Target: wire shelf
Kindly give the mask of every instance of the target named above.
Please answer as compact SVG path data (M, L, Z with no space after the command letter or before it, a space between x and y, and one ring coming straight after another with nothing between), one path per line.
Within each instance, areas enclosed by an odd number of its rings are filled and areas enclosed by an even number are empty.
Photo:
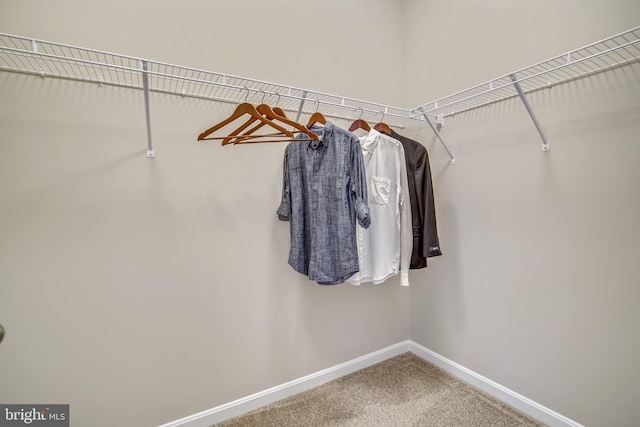
M407 109L304 89L240 77L149 61L150 89L154 91L234 103L245 102L260 103L264 102L287 111L309 114L319 111L328 117L355 119L366 114L370 119L392 117L402 120L414 120Z
M432 114L442 118L507 99L518 95L514 82L518 82L524 92L530 92L549 87L616 67L631 63L640 59L640 26L630 30L528 67L484 83L411 109L411 115L415 117L423 113Z
M415 121L429 124L455 165L455 159L433 123L443 124L445 117L517 96L521 97L543 140L543 151L549 151L548 142L528 103L524 94L640 60L640 26L630 30L470 88L411 109L407 109L268 82L191 68L57 43L0 33L0 70L82 81L144 90L148 139L148 156L153 157L149 111L149 91L237 104L243 102L266 103L296 114L296 122L303 113L309 115L317 111L331 119L351 119L361 118L372 121L384 121L392 127L404 128L406 123Z
M60 78L139 89L143 89L143 73L147 73L149 91L232 103L251 102L264 102L298 114L311 114L318 111L331 118L352 119L362 117L373 121L385 119L391 126L402 127L408 121L421 120L411 116L408 109L284 85L175 65L73 46L0 33L0 70ZM390 123L390 117L399 120L399 124Z

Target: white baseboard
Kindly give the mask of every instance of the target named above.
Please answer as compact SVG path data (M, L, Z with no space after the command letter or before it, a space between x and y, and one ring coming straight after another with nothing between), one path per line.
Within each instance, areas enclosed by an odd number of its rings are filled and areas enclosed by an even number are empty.
M493 381L486 378L481 375L462 366L410 340L409 351L426 361L431 363L439 367L454 376L480 389L498 399L552 427L585 427L580 424L549 409Z
M210 427L211 425L242 414L312 388L373 365L390 358L410 351L411 341L407 340L329 368L248 396L163 425L158 427Z
M407 340L329 368L248 396L163 425L158 427L209 427L214 424L242 414L320 385L401 354L409 352L439 367L447 372L552 427L585 427L580 424L565 417L450 360L410 340Z

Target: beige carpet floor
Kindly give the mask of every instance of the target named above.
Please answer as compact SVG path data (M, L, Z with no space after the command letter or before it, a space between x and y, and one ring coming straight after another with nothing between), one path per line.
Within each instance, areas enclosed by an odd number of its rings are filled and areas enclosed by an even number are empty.
M545 426L539 422L472 386L459 380L437 367L410 353L405 353L320 386L289 397L264 407L214 425L216 427L257 426L266 427L323 426L367 427L380 426L478 427Z

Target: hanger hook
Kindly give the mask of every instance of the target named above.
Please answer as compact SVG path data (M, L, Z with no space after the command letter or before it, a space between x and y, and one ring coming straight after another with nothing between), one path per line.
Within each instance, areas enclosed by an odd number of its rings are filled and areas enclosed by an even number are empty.
M319 110L319 99L317 99L315 100L317 105L316 106L316 112L320 111Z
M276 106L277 108L281 97L280 93L276 92L273 93L278 96L278 98L276 102Z
M244 88L247 92L245 96L244 102L247 102L248 96L249 94L249 90L247 86L244 86Z
M356 107L360 109L361 113L359 117L358 116L358 120L361 119L364 112L363 108L361 107Z
M384 118L386 114L384 111L380 111L381 115L382 113L382 119L381 117L380 122L383 122L384 120ZM376 112L376 116L377 114L379 112Z
M261 104L264 104L265 96L266 96L266 92L264 90L260 89L259 88L260 93L261 91L263 96L262 97Z

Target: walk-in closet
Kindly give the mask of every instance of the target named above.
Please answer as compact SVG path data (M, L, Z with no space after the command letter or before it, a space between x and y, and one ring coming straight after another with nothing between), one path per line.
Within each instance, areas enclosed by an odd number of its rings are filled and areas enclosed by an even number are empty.
M495 1L453 2L442 0L269 1L64 1L4 0L0 2L0 426L65 409L66 425L94 427L129 426L206 427L383 363L429 364L544 426L635 427L640 421L640 309L640 4L636 1ZM299 160L335 143L340 149L324 164L343 168L315 175L321 167ZM338 405L322 399L323 425L358 425L358 415L343 408L340 419L326 415ZM382 425L436 425L389 416L376 416ZM376 157L369 150L383 142L389 150ZM394 392L393 404L406 404L409 397ZM326 213L344 215L338 223L324 218ZM396 383L412 383L409 375L396 378Z

